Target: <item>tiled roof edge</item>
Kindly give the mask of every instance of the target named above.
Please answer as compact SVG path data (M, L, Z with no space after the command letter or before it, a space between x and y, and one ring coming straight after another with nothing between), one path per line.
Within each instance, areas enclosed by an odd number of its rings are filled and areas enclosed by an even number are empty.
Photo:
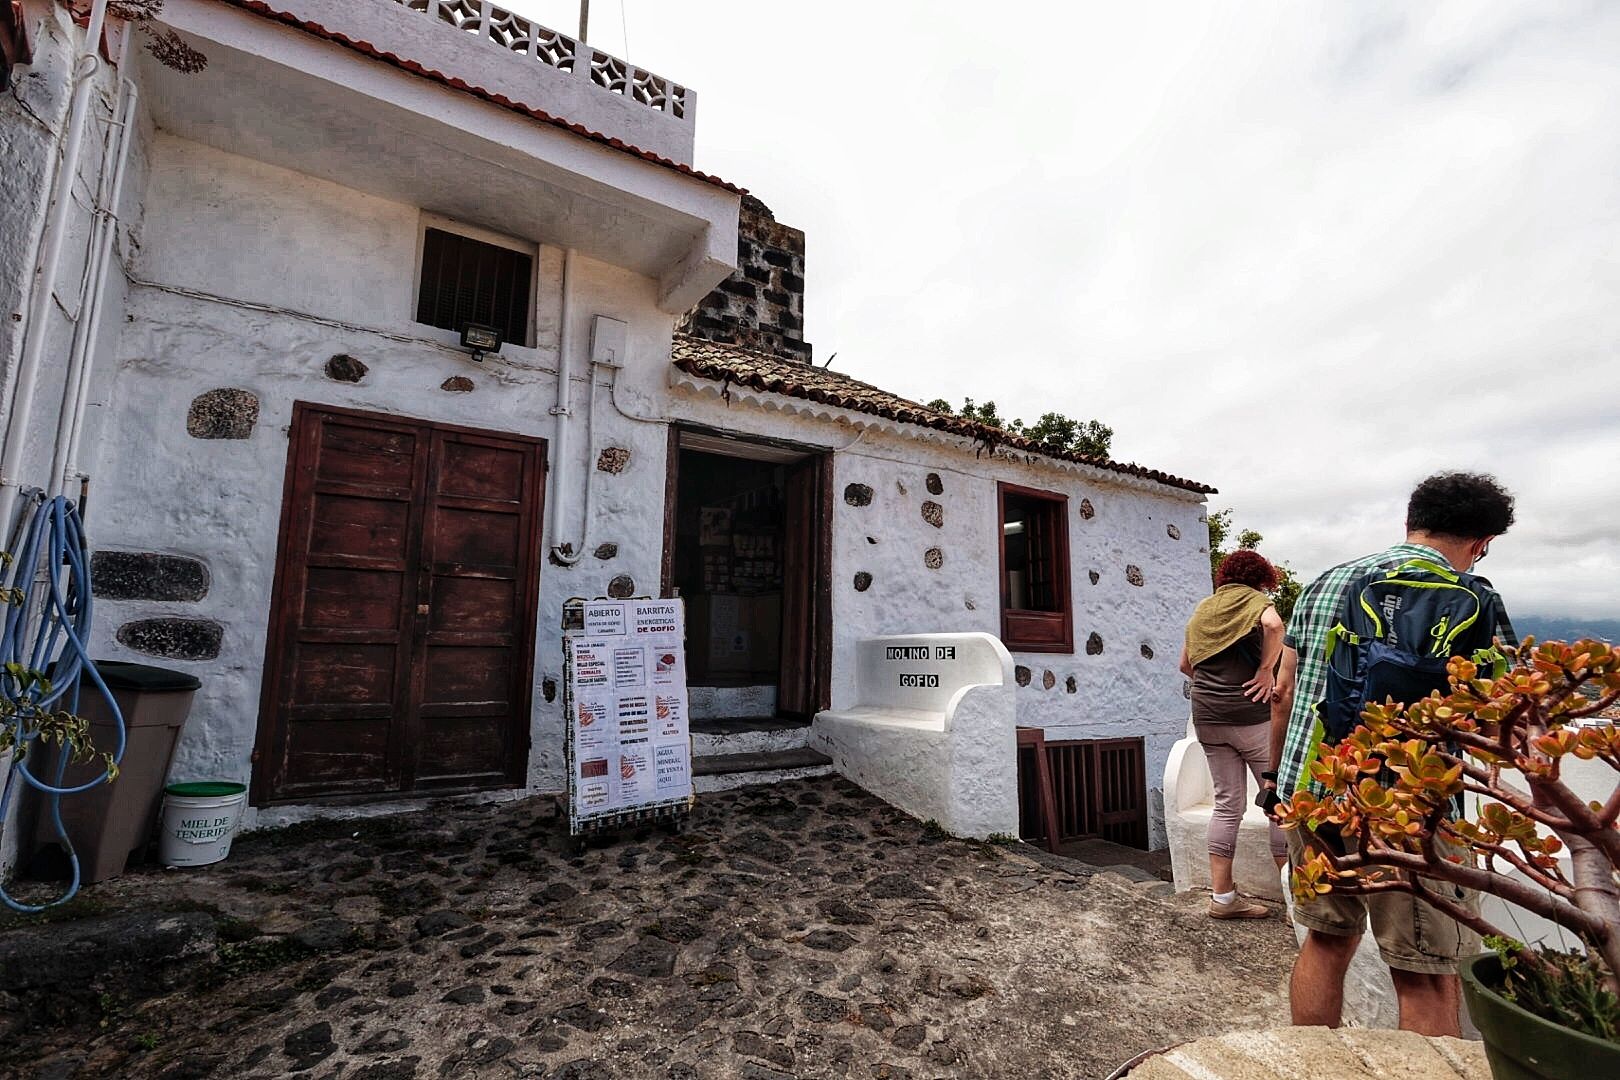
M700 378L811 401L966 437L995 446L1004 446L1058 460L1068 461L1156 482L1166 486L1206 495L1218 494L1217 488L1139 465L1058 450L1033 440L981 422L944 414L839 373L825 373L893 399L896 405L886 405L779 377L740 373L715 360L676 355L672 361L678 369ZM725 345L685 335L677 335L675 344L696 343L699 347L735 352L780 366L795 363L739 346Z
M513 100L484 88L381 49L368 42L355 40L321 25L275 8L262 0L218 0L223 3L324 39L448 87L469 94L537 121L561 128L581 137L739 195L747 193L745 189L681 163Z

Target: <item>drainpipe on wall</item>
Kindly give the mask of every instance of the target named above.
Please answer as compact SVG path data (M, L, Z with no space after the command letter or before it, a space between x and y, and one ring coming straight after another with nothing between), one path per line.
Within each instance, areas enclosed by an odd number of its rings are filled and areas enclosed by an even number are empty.
M78 466L79 445L94 362L91 354L98 336L106 289L106 277L120 221L118 216L129 151L132 144L140 90L129 76L120 74L121 108L115 109L112 127L117 134L116 148L107 149L113 160L110 191L106 191L107 168L103 165L103 191L95 222L99 233L92 238L92 258L87 279L90 292L80 306L81 317L76 326L52 463L52 493L67 495L69 483L83 475ZM133 34L124 33L118 70L128 72L128 56Z
M0 453L0 530L10 523L19 493L20 479L15 473L20 469L47 331L47 322L56 276L68 232L67 221L72 204L72 188L77 174L90 108L90 97L100 64L99 49L109 0L94 0L83 44L74 64L74 86L62 159L59 163L52 203L43 231L40 270L31 294L23 350L16 369L9 423Z
M547 494L551 508L552 559L561 565L572 566L583 557L583 551L574 549L562 541L566 518L566 497L569 487L566 476L569 459L568 442L571 415L570 396L573 365L574 268L576 255L573 248L565 250L562 276L557 401L550 411L556 422L551 453L555 466Z

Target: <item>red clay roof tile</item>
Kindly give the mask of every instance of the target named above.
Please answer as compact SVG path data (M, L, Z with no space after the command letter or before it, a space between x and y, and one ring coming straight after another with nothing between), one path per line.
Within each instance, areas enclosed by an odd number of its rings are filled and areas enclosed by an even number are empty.
M967 437L980 441L1154 481L1160 484L1202 494L1216 494L1213 487L1134 464L1061 451L992 426L942 413L838 372L752 350L685 335L675 335L671 359L678 369L697 377L816 402Z

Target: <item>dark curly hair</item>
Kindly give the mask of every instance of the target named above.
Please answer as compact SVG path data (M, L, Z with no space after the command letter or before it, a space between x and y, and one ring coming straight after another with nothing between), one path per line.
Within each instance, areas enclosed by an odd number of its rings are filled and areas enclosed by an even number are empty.
M1274 565L1254 550L1241 549L1226 556L1219 565L1215 580L1216 588L1233 583L1249 586L1263 592L1273 592L1279 585L1279 575Z
M1408 505L1406 527L1409 532L1422 532L1449 538L1473 540L1503 534L1514 523L1514 498L1493 477L1484 474L1449 472L1434 475L1424 480L1413 490Z

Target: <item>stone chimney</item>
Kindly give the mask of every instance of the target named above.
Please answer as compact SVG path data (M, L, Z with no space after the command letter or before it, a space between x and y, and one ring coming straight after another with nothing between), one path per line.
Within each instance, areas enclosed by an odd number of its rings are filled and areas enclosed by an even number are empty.
M744 194L739 220L738 245L738 269L680 321L677 331L720 343L737 345L807 364L811 361L811 346L803 339L805 233L777 222L769 208L756 198Z

